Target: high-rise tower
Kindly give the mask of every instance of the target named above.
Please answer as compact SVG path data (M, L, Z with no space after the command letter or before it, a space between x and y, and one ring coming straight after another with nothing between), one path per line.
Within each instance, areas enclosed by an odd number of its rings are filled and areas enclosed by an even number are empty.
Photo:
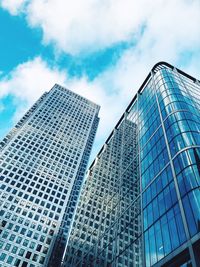
M167 63L162 62L155 65L133 99L89 169L87 178L80 199L65 256L64 266L69 267L156 267L160 266L171 267L190 266L195 267L200 266L200 141L200 82L189 75Z
M8 135L3 140L0 144L0 178L1 182L0 195L0 202L1 206L0 215L0 266L6 267L11 266L16 266L23 267L46 266L59 260L66 244L70 227L83 179L89 156L99 120L98 116L99 106L67 89L56 84L50 91L42 96L25 115ZM59 248L60 253L56 254L51 251L56 252Z

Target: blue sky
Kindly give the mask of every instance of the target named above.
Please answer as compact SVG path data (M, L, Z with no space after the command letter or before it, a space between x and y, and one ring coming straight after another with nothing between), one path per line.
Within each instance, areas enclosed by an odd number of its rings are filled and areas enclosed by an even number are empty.
M43 92L49 90L54 83L58 83L92 100L101 105L100 116L101 120L97 135L95 147L93 154L95 154L100 147L154 64L160 61L166 61L188 72L196 78L200 78L200 0L156 0L152 1L144 0L87 0L83 1L79 0L70 1L66 0L0 0L0 139L4 136L24 113Z

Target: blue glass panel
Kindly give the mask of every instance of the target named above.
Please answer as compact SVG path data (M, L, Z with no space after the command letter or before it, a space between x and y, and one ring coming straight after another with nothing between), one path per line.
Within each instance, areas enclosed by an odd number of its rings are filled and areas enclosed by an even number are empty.
M143 207L145 207L147 203L146 198L146 190L143 194L142 203L143 201Z
M179 184L179 189L181 196L184 196L186 193L186 189L185 182L183 176L183 174L181 173L177 176L178 186Z
M165 208L164 195L162 191L158 196L159 210L161 216L165 211Z
M186 191L188 192L189 191L194 188L198 186L196 179L193 172L192 167L187 167L189 168L184 169L183 174L183 178L185 182Z
M155 198L152 203L153 205L153 211L154 217L154 221L158 219L160 214L159 215L158 202L157 198Z
M192 236L197 233L197 227L195 223L194 216L190 205L188 196L185 196L183 199L183 203L185 212L188 225L190 233L191 237Z
M175 205L174 209L175 217L177 228L179 239L181 244L185 242L186 240L186 236L184 228L183 223L180 212L180 209L178 205Z
M199 233L200 229L200 192L198 188L197 190L193 190L188 196L190 201L193 212L197 227L197 230Z
M156 181L156 186L157 192L160 192L162 189L162 181L159 177Z
M164 246L162 237L161 230L160 221L159 221L155 223L155 227L156 241L156 249L158 260L159 260L164 257Z
M151 200L151 194L150 187L148 187L148 189L146 191L147 205Z
M173 209L171 209L167 214L168 221L170 234L171 239L171 243L172 247L173 250L179 246L179 242L178 233L175 221Z
M154 198L155 197L157 192L156 189L156 184L154 181L151 186L152 198Z
M150 203L147 208L148 218L148 226L150 226L153 222L153 216L152 203Z
M162 179L163 188L164 187L168 184L168 179L166 171L167 170L163 171L162 176L161 180Z
M170 186L170 190L172 202L174 205L177 201L177 194L175 188L174 183L171 183Z
M145 232L145 238L144 236L145 242L145 255L146 267L150 267L151 266L150 261L149 247L149 243L148 232L149 231Z
M166 209L169 209L171 207L172 203L170 191L168 186L164 191L164 195L166 207Z
M199 169L200 168L196 165L191 166L193 167L194 175L196 179L198 186L200 186L200 180Z
M144 230L146 230L148 226L147 219L147 209L144 209L143 214Z
M168 225L167 220L167 218L165 214L161 219L162 230L162 234L164 242L164 251L165 255L169 254L171 251L171 243L170 238Z
M157 261L156 249L155 236L154 227L152 227L149 229L149 233L150 247L150 255L151 265L155 264Z

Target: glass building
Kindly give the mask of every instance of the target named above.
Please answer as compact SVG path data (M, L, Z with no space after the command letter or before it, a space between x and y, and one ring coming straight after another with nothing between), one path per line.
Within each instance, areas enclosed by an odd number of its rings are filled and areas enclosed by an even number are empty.
M200 119L200 82L189 75L165 62L160 62L154 66L107 140L89 169L87 177L81 195L67 248L64 255L63 266L68 267L144 267L158 266L175 267L195 267L200 266Z
M51 252L64 249L68 236L68 232L72 221L85 171L98 124L99 118L98 119L99 106L67 89L56 84L49 92L42 95L39 99L3 140L0 144L0 262L1 267L15 266L22 267L58 266L53 264L57 261L60 255Z

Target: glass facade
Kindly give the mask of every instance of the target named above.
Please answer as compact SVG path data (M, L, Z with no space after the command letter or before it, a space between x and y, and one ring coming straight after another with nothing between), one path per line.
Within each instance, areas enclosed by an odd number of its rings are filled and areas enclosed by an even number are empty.
M81 195L66 252L63 266L92 267L96 266L107 267L133 267L169 266L173 267L200 266L200 193L199 189L200 183L200 86L199 81L168 64L163 62L155 65L109 137L89 169L87 178Z
M5 138L0 144L0 264L1 267L9 267L13 266L24 267L33 267L48 266L57 261L61 255L52 253L65 244L68 234L70 226L76 206L79 193L87 163L99 120L98 118L99 106L84 98L56 84L49 92L44 94L32 107Z

